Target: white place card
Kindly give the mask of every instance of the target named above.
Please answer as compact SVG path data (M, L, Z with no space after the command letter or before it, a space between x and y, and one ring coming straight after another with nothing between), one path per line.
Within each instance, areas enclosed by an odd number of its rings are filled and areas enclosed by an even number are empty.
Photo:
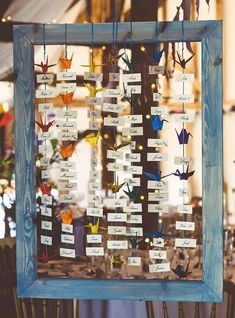
M126 198L118 199L109 199L109 198L104 200L105 205L109 208L122 208L127 206L127 200Z
M97 150L97 148L93 147L91 149L91 155L92 157L96 157L98 153Z
M63 223L61 224L62 228L61 227L62 232L73 233L73 225L71 224L65 224Z
M194 114L174 114L174 119L176 122L183 123L192 123L194 120L194 116L195 118Z
M58 92L61 93L73 92L75 91L77 86L76 87L76 83L57 83L56 86Z
M113 235L126 235L126 226L108 226L108 234Z
M130 213L138 212L142 212L142 204L140 203L133 203L128 206L124 207L123 212Z
M194 74L190 73L176 73L175 80L175 82L193 82L194 80Z
M70 244L74 244L74 235L65 234L61 234L61 242L63 243Z
M76 198L75 194L61 194L59 197L60 204L61 203L75 203L76 199Z
M148 212L151 213L168 213L169 211L169 206L167 205L152 204L148 204Z
M59 164L60 169L71 170L75 170L76 168L76 163L72 161L69 161L61 160Z
M148 193L148 201L159 201L161 202L168 201L168 193L161 192L157 193L153 192L154 193Z
M127 220L127 214L125 213L108 213L108 222L126 222Z
M123 152L121 151L107 150L107 158L110 159L123 159Z
M103 209L101 208L87 208L86 213L87 216L102 217L103 215Z
M127 123L134 124L138 124L143 123L143 115L128 115L123 118L125 118L125 122Z
M149 66L149 74L154 75L160 74L164 74L164 66L154 65L153 66Z
M102 235L100 234L88 234L87 236L86 234L87 242L88 243L96 243L94 244L98 243L102 243Z
M56 89L52 88L51 89L41 90L36 90L36 98L55 98L57 96L57 92Z
M189 192L188 188L180 188L179 191L179 196L182 197L189 196Z
M180 94L182 95L177 95L174 97L174 101L178 103L185 103L183 104L190 103L194 103L194 95L192 94Z
M168 154L166 153L147 153L147 161L167 161L168 159Z
M86 255L89 256L104 256L104 247L86 247Z
M143 167L141 166L124 166L123 168L124 172L125 172L138 175L142 175L143 173Z
M163 147L168 147L168 142L166 140L158 139L148 139L147 142L147 146L150 147L160 148Z
M50 230L51 232L52 228L52 222L50 221L41 221L41 229L46 230Z
M174 160L174 164L177 165L186 165L190 164L193 165L194 163L194 159L191 157L188 158L179 156L180 157L175 157Z
M50 171L48 170L42 170L41 173L41 178L44 179L48 179L50 176Z
M124 83L133 82L141 82L141 73L130 73L128 74L123 74L122 79Z
M196 248L196 239L180 238L176 238L175 241L175 247L181 247Z
M43 204L52 205L52 200L53 200L52 196L48 195L45 195L45 194L41 196L41 203Z
M94 97L86 96L85 99L85 103L88 105L99 105L101 106L103 102L103 98L99 97Z
M91 130L98 131L99 129L99 122L94 121L90 121L89 124L89 125L88 129Z
M90 176L89 174L90 178L91 179L99 179L100 177L100 173L97 171L93 171L95 170L91 171L90 172Z
M171 263L163 263L159 264L150 264L149 267L149 271L150 273L165 272L169 272L171 271L170 264Z
M128 266L141 266L141 257L129 257L128 256L127 261Z
M110 249L127 249L128 247L128 241L126 240L109 240L111 241L107 241L107 248Z
M141 154L139 153L126 153L126 161L129 162L140 162L141 160Z
M44 157L43 156L40 160L40 162L41 166L45 167L49 166L50 162L50 158Z
M122 128L122 136L142 136L143 134L143 127L126 127Z
M52 215L52 208L50 208L46 206L40 206L41 215L51 217Z
M41 112L52 112L53 110L53 103L39 103L38 106L38 111Z
M139 187L140 185L140 178L126 178L125 177L124 182L130 186L135 187Z
M135 150L136 148L136 141L131 141L131 147L130 145L131 150ZM122 131L122 133L123 133L123 132Z
M75 251L74 249L60 248L60 256L62 257L75 258Z
M47 245L51 246L52 244L52 237L43 235L42 236L41 234L40 239L41 244L46 245Z
M114 81L119 82L120 78L120 74L118 73L109 73L109 81Z
M52 146L53 145L49 144L44 145L46 144L41 144L40 146L39 144L38 150L39 148L39 153L46 154L52 153L53 151Z
M108 171L123 171L123 164L119 163L108 163L107 168Z
M65 120L67 121L57 120L59 121L56 121L55 125L57 128L72 129L77 129L78 125L77 126L77 121L73 121L69 120L70 121Z
M126 91L128 95L135 94L141 94L141 85L129 85L127 86L126 87Z
M57 139L63 141L76 140L77 134L76 132L70 131L59 131L57 134Z
M164 245L165 243L163 238L153 238L153 246L161 248L165 246Z
M75 171L60 171L59 174L58 179L61 180L77 180L77 172Z
M49 132L38 132L38 140L41 141L45 140L49 140L53 139L53 132L51 131L47 131Z
M52 83L54 78L54 75L52 74L45 73L43 74L37 74L36 79L37 79L37 83Z
M160 101L162 98L162 94L158 92L157 93L153 93L153 101Z
M162 181L159 182L154 180L148 180L147 187L148 189L163 190L167 190L168 188L168 184L165 180L164 182Z
M58 72L57 75L57 80L60 81L71 81L76 80L76 72L68 71L70 72Z
M92 191L101 190L101 184L99 183L93 182L89 182L88 187L89 191Z
M63 190L62 191L66 190L69 191L73 191L77 190L77 183L73 183L69 182L70 183L58 183L58 189L59 191Z
M177 206L177 213L188 214L192 214L192 206L190 205L184 205L186 204Z
M166 107L162 107L158 106L160 107L151 107L151 115L154 116L158 115L159 116L165 116L166 114Z
M88 197L88 202L94 204L100 204L101 200L101 197L99 195L95 194L89 194Z
M121 97L123 95L123 91L120 89L107 89L103 91L103 95L104 99L105 97L114 98Z
M149 257L153 259L167 259L167 252L163 250L149 250Z
M193 231L195 230L195 222L190 222L176 221L176 230L180 230Z
M102 82L103 78L103 74L102 73L88 72L84 72L84 80L90 81L101 82Z
M104 126L123 126L124 124L124 118L118 118L108 117L104 117L104 123L103 121Z
M118 113L123 112L124 107L123 106L123 105L108 103L104 103L102 107L102 110L108 112Z
M142 215L128 215L127 218L126 223L130 224L133 223L138 224L142 224Z
M131 228L127 228L126 236L143 236L143 228L139 227L129 227Z
M88 116L89 118L93 118L97 119L101 117L101 113L100 110L88 110Z
M58 110L57 111L57 118L70 119L77 119L78 115L78 114L77 110L64 110L60 109Z

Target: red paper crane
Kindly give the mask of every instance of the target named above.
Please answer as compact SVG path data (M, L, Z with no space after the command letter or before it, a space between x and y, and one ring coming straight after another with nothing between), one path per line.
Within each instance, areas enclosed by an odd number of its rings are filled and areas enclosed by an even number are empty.
M13 116L8 112L7 112L3 114L0 119L0 127L2 127L13 121Z
M43 195L50 195L52 188L52 187L47 185L46 183L40 182L39 183L39 184L41 191Z
M40 67L43 73L45 73L49 70L47 69L54 66L58 63L54 64L48 65L48 55L47 57L45 65L42 61L40 64L37 64L35 63L36 66Z
M59 254L57 253L53 255L54 256L49 257L47 249L46 251L42 253L42 256L38 256L34 255L33 258L36 259L38 260L36 261L46 264L51 260Z
M39 126L43 133L44 132L48 132L49 128L51 127L54 122L54 120L50 122L47 124L43 124L42 119L43 118L40 118L40 122L39 122L35 120L35 123Z

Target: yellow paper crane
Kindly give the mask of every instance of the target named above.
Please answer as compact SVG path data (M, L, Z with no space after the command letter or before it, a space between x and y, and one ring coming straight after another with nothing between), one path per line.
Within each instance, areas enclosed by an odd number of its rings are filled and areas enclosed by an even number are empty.
M104 65L105 64L95 64L94 62L93 55L94 54L90 53L90 64L86 65L80 65L83 67L89 67L89 72L93 72L91 73L95 72L95 70L96 68Z
M102 91L106 89L104 88L97 88L94 86L88 83L84 83L84 85L88 90L90 94L90 97L95 97L97 93Z
M114 193L120 192L118 191L122 188L125 183L125 182L121 184L115 183L109 183L107 184L108 188L108 189L112 190L113 194Z
M97 145L100 134L100 127L98 131L95 135L95 133L91 133L89 134L84 138L86 142L88 142L90 145L95 146Z
M96 223L97 224L88 223L90 224L84 226L90 228L92 234L97 234L99 230L99 229L106 230L106 228L104 227L99 226L99 217Z

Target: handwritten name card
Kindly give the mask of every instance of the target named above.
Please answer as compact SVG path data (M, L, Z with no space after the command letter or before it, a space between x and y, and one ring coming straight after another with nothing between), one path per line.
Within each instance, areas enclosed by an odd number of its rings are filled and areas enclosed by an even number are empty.
M48 221L41 221L41 229L46 230L50 230L51 232L52 228L52 222Z
M61 242L63 243L70 244L74 244L74 235L65 234L61 234Z
M126 127L122 128L122 136L142 136L143 134L143 127Z
M109 81L114 81L119 82L120 78L120 74L118 73L109 73Z
M169 211L169 206L167 205L152 204L148 204L148 212L151 213L168 213Z
M115 98L120 97L123 95L123 91L119 89L107 89L103 91L103 97Z
M160 139L148 139L147 142L147 146L150 147L160 148L163 147L168 147L168 142L164 140Z
M140 162L141 160L141 154L137 153L126 153L126 161L129 162Z
M55 98L57 95L57 93L56 89L52 88L54 89L39 90L36 90L36 98Z
M38 106L38 111L41 112L52 112L53 110L53 103L39 103Z
M103 209L101 208L87 208L86 215L87 213L87 216L102 217L103 215Z
M139 227L129 227L131 228L127 228L127 230L126 235L129 236L143 236L143 228Z
M107 158L110 159L123 159L123 152L119 151L107 150Z
M127 264L130 266L141 266L141 257L128 257L127 260Z
M86 255L89 256L104 256L104 247L86 247Z
M164 74L164 66L154 65L153 66L149 66L149 74L154 75L160 74Z
M167 257L167 252L163 250L149 250L149 257L153 259L166 259Z
M123 118L119 118L105 117L104 120L104 126L122 126L124 124L124 120Z
M103 78L103 74L101 73L88 72L84 72L84 80L99 82L102 82Z
M71 224L66 224L62 223L61 226L61 228L62 232L73 233L73 225Z
M176 230L180 230L193 231L195 230L195 224L194 222L190 222L176 221Z
M168 201L168 193L161 192L157 193L153 192L154 193L148 193L148 201L158 201L162 202L164 201Z
M179 238L178 238L176 238L175 241L175 247L181 247L196 248L196 239Z
M104 103L102 107L102 110L108 112L118 113L123 112L123 105L108 103Z
M190 205L178 205L177 208L177 212L179 213L188 214L192 214L192 206Z
M87 243L101 243L102 241L102 235L100 234L89 234L85 237L87 237Z
M127 218L126 223L131 224L129 223L142 224L142 215L128 215Z
M69 81L76 80L76 72L71 72L71 71L69 72L58 72L57 75L57 80L60 81Z
M51 246L52 244L52 237L43 235L42 236L41 234L40 239L41 244L46 245L47 245Z
M60 248L60 256L62 257L75 258L75 251L74 249Z
M165 243L163 238L153 238L153 246L161 248L165 246L164 245Z
M171 271L170 267L170 263L163 263L159 264L150 264L149 267L149 271L150 273L165 272L169 272Z
M130 173L133 174L142 175L143 171L143 167L141 166L124 166L123 168L124 172Z
M53 216L52 215L52 209L48 207L44 206L40 206L41 215L49 217Z
M110 241L107 241L107 248L110 249L127 249L128 247L128 241L124 240L114 240Z
M168 188L168 184L165 180L164 182L160 181L159 182L154 180L148 180L147 187L149 189L163 190L167 190Z
M108 222L125 222L127 221L127 217L126 213L108 213Z
M147 153L147 161L167 161L168 159L168 154L166 153Z
M108 226L108 234L113 235L126 235L126 227L124 226Z
M156 115L162 116L166 115L166 107L162 107L158 106L160 107L151 107L151 115L155 116Z
M185 103L183 104L190 103L194 103L194 95L192 94L180 94L182 95L177 95L174 97L174 101L178 103Z
M54 78L54 76L55 75L51 74L45 73L47 74L37 74L36 79L37 77L37 83L52 83Z

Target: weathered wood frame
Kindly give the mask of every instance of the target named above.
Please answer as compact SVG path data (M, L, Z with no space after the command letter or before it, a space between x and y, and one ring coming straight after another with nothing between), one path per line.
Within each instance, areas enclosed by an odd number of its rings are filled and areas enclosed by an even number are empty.
M181 301L219 302L223 300L223 187L222 164L222 21L200 21L188 22L184 21L184 33L182 38L182 22L169 22L163 33L158 33L158 41L163 42L171 41L175 42L182 41L201 42L202 52L202 146L203 210L203 281L169 280L97 280L46 278L37 278L36 260L32 257L36 252L36 230L33 220L35 213L35 193L34 106L34 45L41 45L43 37L43 25L26 25L14 26L14 71L17 76L15 84L15 142L16 164L16 205L17 227L17 282L18 296L23 297L98 299L129 299ZM91 25L87 24L67 25L67 45L91 45ZM132 26L133 34L132 39L133 43L156 43L156 22L135 22ZM65 25L46 24L46 35L45 44L50 45L64 44ZM112 24L94 24L94 45L112 43ZM118 23L117 42L121 44L130 30L130 23ZM157 23L157 30L161 29L162 23Z

